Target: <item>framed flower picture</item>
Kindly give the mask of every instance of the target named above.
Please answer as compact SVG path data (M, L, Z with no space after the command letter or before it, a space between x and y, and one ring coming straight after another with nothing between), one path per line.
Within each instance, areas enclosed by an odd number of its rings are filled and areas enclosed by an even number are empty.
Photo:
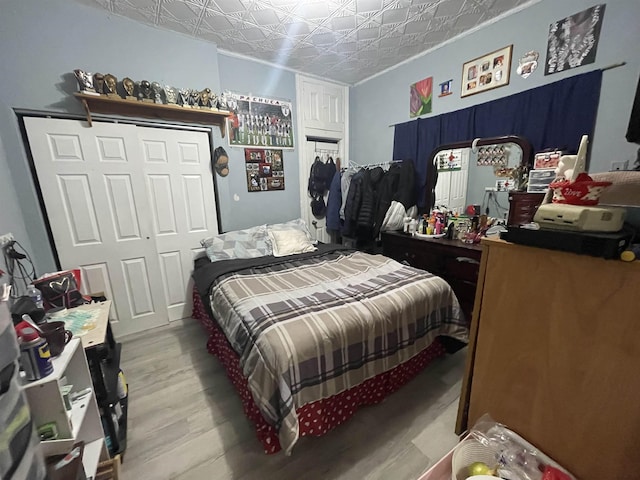
M410 86L410 117L413 118L424 114L431 113L432 109L433 83L433 77L428 77Z
M504 86L509 84L513 44L503 48L487 54L465 63L463 66L462 77L462 87L461 98L485 91Z

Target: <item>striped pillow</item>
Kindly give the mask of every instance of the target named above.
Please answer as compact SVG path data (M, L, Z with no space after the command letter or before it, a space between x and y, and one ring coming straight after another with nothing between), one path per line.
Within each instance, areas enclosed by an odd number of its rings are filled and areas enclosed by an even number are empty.
M267 234L267 228L265 224L247 229L234 231L204 239L200 242L206 251L207 255L212 262L219 260L253 258L265 256L272 254L272 249Z

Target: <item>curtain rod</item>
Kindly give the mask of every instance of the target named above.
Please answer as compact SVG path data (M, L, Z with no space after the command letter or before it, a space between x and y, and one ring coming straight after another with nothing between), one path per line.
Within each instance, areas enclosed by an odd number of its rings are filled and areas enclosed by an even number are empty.
M626 65L627 62L626 61L622 61L614 64L612 64L606 67L604 67L600 70L604 71L620 67Z
M601 68L601 71L605 71L613 69L624 66L628 63L626 61L622 61L622 62L615 63L605 67ZM395 127L395 126L407 122L400 122L393 124L391 124L387 127Z

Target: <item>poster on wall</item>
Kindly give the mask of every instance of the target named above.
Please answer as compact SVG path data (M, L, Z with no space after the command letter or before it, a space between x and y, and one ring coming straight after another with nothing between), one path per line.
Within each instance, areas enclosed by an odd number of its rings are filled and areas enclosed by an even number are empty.
M548 37L547 53L545 67L545 75L551 74L589 64L594 63L605 9L605 5L601 4L555 22L550 25Z
M230 115L227 119L227 129L230 146L288 149L294 149L294 140L292 114L292 102L284 100L263 97L247 94L231 93L227 96Z
M432 109L432 99L433 77L429 77L415 83L410 86L410 117L413 118L424 114L431 113Z
M456 149L449 152L443 152L438 154L437 161L437 169L439 172L446 171L456 171L462 169L462 149Z
M508 85L510 76L512 52L513 45L509 45L503 48L487 54L467 62L463 65L461 97L464 97L496 88Z
M254 192L280 190L284 190L285 185L284 182L283 151L272 149L259 149L245 148L245 161L248 192Z

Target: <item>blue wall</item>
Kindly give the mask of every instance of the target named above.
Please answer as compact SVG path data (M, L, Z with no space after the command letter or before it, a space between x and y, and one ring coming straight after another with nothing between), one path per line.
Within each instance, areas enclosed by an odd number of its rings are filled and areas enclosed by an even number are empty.
M429 76L434 76L433 116L516 93L625 60L627 65L604 73L597 123L591 147L590 172L609 170L612 161L634 159L637 145L626 143L625 135L640 70L640 0L611 0L606 2L606 8L596 60L593 64L544 77L544 65L549 24L597 4L594 0L543 0L523 10L506 17L370 80L352 88L350 92L350 130L351 159L359 163L369 163L388 160L392 158L393 130L389 125L409 121L409 85ZM510 44L514 45L510 85L460 99L462 63ZM515 73L519 57L533 49L540 53L538 69L526 80ZM438 84L453 78L453 95L437 98ZM375 115L371 114L372 104L376 104Z
M2 0L0 7L0 63L2 70L0 82L0 234L11 232L32 254L39 273L53 270L55 265L36 195L13 108L40 109L50 111L82 113L80 103L70 95L78 89L72 70L77 68L139 79L156 80L164 84L197 88L209 87L219 93L223 88L241 92L253 92L296 100L294 75L288 72L275 76L277 70L249 61L219 56L215 45L181 34L144 25L99 9L64 0L48 0L45 8L38 0ZM242 166L239 149L231 149L231 174L226 178L217 177L219 204L221 212L221 229L229 230L266 221L277 222L299 216L297 152L288 152L284 155L287 185L285 191L248 195L241 181ZM226 145L226 139L222 139L218 129L214 127L214 145ZM237 192L240 197L240 202L234 202L232 196ZM219 74L219 62L223 71Z
M285 190L268 192L248 192L247 189L243 148L224 146L230 158L230 173L226 178L217 177L217 183L219 196L228 200L221 203L223 225L226 230L235 230L263 223L276 223L300 217L298 150L300 151L300 138L295 136L296 150L283 150L283 163L285 171ZM289 71L219 53L218 59L222 89L259 95L293 101L295 110L296 99L295 74Z

